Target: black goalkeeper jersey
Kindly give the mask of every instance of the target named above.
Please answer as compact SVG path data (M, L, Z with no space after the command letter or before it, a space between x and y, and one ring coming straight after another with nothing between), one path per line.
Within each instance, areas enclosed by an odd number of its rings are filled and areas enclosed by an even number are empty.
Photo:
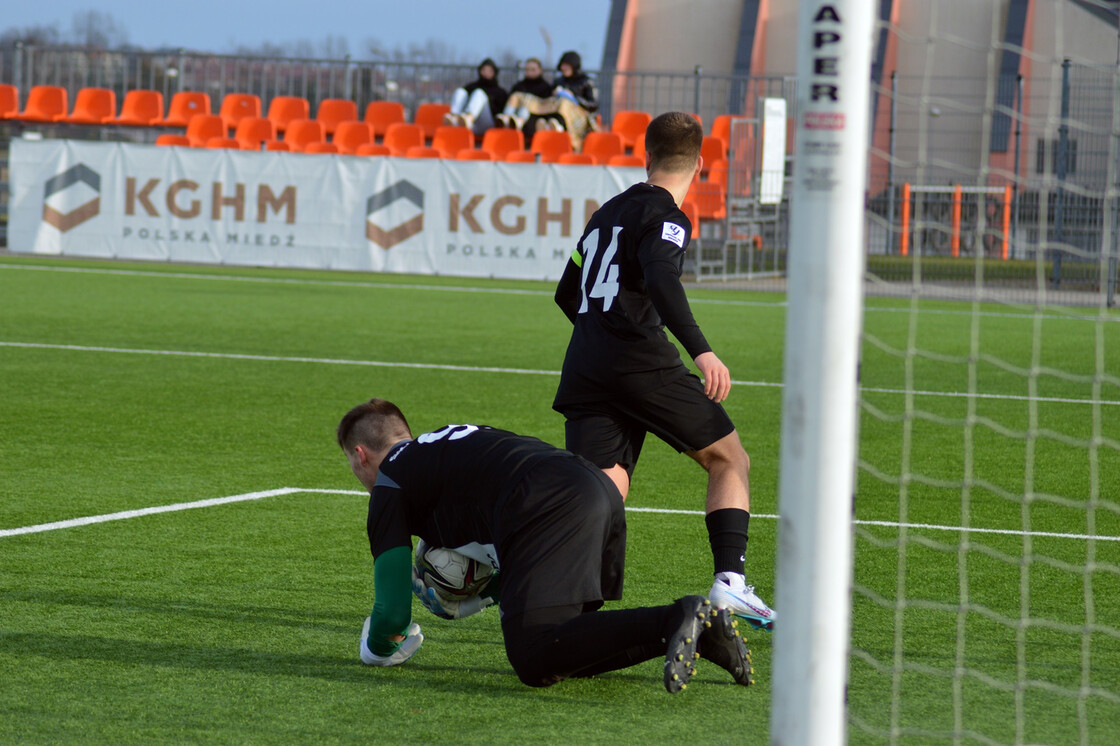
M494 515L504 497L514 490L527 470L547 458L570 455L540 440L485 426L467 425L448 425L443 428L395 445L380 465L378 478L370 497L367 528L371 551L375 559L386 550L401 546L411 547L411 536L419 536L433 546L458 547L472 542L494 544Z
M693 317L680 280L685 252L693 227L665 188L640 182L607 202L592 216L557 286L555 301L574 324L554 407L610 398L612 391L640 392L652 390L689 372L665 332L666 326L693 358L711 349Z

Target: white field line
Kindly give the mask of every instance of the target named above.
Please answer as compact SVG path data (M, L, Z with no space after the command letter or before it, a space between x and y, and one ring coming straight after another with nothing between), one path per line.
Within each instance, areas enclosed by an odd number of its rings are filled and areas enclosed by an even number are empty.
M0 538L42 532L134 518L149 515L201 508L292 494L322 494L366 496L368 492L357 490L285 487L197 501L158 506L8 529L0 529ZM1120 536L1093 536L1079 534L970 527L966 528L933 524L899 523L883 521L855 520L854 524L896 528L903 527L915 529L970 533L983 533L1007 535L1072 539L1086 541L1091 540L1120 542ZM638 507L627 507L626 512L702 516L704 511ZM777 515L756 513L751 518L775 520Z
M295 285L329 286L397 290L412 290L552 297L554 291L511 288L496 288L444 285L336 280L318 280L306 278L292 278L213 274L194 272L167 272L90 267L86 268L0 263L0 269L159 278ZM1120 322L1120 317L1110 316L1068 315L1027 311L1017 313L1009 311L980 311L948 309L921 309L922 314L953 315L1008 318L1088 321L1099 322ZM753 301L733 299L691 298L689 303L749 307L766 307L783 308L787 306L786 301ZM865 312L910 313L910 307L889 307L865 306Z
M19 535L62 529L133 518L155 514L202 508L301 492L301 490L290 488L276 489L182 503L178 503L66 520L8 529L0 529L0 537Z
M0 341L0 347L141 355L241 360L253 361L396 368L533 375L560 376L559 370L532 369L490 366L480 366L323 358L295 356L282 356L194 351L161 350L4 341ZM860 391L901 395L909 393L918 396L1025 401L1032 401L1031 397L1017 395L968 392L948 392L917 390L909 392L897 389L862 387ZM1033 401L1054 403L1120 406L1120 400L1101 400L1055 397L1034 397ZM740 386L771 388L782 388L784 384L777 382L732 380L732 384Z

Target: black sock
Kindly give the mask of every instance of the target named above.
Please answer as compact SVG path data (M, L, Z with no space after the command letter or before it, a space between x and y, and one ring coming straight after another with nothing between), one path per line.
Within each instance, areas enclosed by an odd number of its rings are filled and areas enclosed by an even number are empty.
M731 572L744 575L746 545L748 540L749 512L735 508L728 508L714 511L706 515L705 519L714 562L714 573Z

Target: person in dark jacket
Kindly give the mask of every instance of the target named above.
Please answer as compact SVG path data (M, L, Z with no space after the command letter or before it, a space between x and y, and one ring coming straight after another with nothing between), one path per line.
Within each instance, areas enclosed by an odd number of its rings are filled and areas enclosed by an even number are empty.
M567 51L561 56L558 66L561 76L555 83L557 96L565 98L577 104L588 113L595 113L599 107L597 89L594 83L586 73L582 72L580 55L574 51Z
M554 95L557 100L557 112L563 122L550 121L554 129L567 130L571 138L573 147L578 152L581 148L583 139L587 132L598 128L594 115L599 106L596 86L589 76L582 72L580 55L574 51L567 51L561 57L557 67L562 76L555 81Z
M579 152L584 137L588 131L599 128L593 114L599 106L596 86L589 76L582 72L580 55L573 51L567 51L561 57L558 68L562 76L556 80L547 99L530 94L519 94L511 98L506 110L498 119L499 126L521 128L528 140L536 129L551 129L568 132L571 138L573 149ZM510 111L510 104L516 107Z
M477 136L494 126L496 115L504 110L509 94L497 82L498 68L493 59L485 58L478 67L478 78L453 92L450 111L445 117L445 124L470 127Z
M497 126L522 130L527 140L532 137L542 119L552 117L558 118L559 114L536 113L547 106L541 105L553 97L554 86L543 75L543 66L539 58L531 57L524 62L524 77L511 88L510 96L503 112L497 116Z

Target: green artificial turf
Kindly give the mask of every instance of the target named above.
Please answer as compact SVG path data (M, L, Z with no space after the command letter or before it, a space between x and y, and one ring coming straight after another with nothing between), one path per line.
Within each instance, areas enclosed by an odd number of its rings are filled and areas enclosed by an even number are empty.
M660 685L660 662L540 690L521 686L506 660L495 609L454 623L413 610L428 639L412 661L395 669L368 669L357 662L357 635L372 602L372 572L364 531L365 501L332 437L342 412L373 395L397 401L417 433L454 422L493 424L563 444L563 421L550 407L569 329L542 283L6 257L0 260L0 344L0 360L0 529L283 488L303 490L255 500L0 538L0 714L6 742L395 742L749 743L768 740L773 638L749 631L758 684L745 690L705 663L686 692L670 697ZM865 313L856 519L891 525L856 525L849 701L851 743L995 742L1108 743L1120 729L1120 542L1077 537L1120 535L1120 322L1098 312L871 299ZM774 599L784 296L702 289L689 292L697 319L738 383L726 404L752 459L752 512L748 573L765 599ZM701 516L630 511L625 599L611 607L648 605L707 590L712 568ZM699 467L652 438L647 442L627 506L701 511L706 480ZM1012 531L1004 535L941 530L964 525Z

